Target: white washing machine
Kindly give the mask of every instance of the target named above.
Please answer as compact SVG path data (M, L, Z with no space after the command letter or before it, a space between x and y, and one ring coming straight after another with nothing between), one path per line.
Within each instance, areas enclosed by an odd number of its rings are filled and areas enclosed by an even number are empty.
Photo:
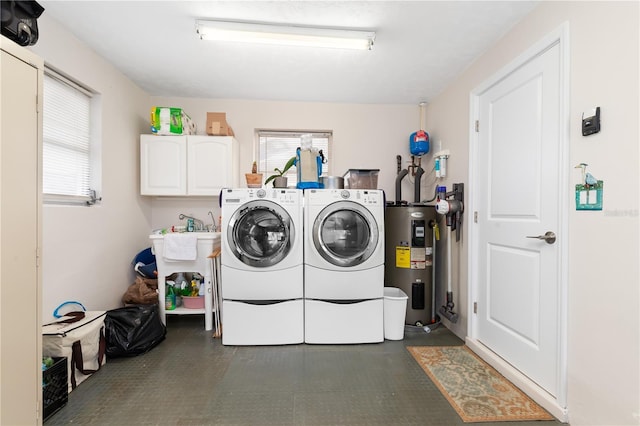
M222 231L221 236L221 283L223 332L221 341L225 345L262 345L295 344L304 342L303 261L303 190L268 188L242 188L238 189L224 189L221 196Z
M381 190L343 189L305 189L304 225L305 229L304 257L305 289L305 342L334 344L349 343L371 343L383 341L384 246L384 196Z

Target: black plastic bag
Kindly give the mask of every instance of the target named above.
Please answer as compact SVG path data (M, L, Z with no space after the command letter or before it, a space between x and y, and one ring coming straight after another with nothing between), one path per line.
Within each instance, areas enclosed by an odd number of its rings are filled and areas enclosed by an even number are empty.
M45 9L35 1L13 0L3 0L0 5L1 34L23 46L33 45L37 42L39 35L38 31L37 20Z
M160 319L158 304L152 305L136 305L107 311L105 321L106 354L108 358L136 356L147 352L164 340L166 335L166 328Z

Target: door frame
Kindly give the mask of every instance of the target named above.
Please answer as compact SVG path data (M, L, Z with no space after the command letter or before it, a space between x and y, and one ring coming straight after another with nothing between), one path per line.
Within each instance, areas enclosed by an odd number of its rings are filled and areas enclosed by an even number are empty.
M561 421L568 422L567 399L567 317L568 293L568 223L570 194L569 189L570 96L570 76L569 23L565 22L485 80L470 92L469 139L469 173L468 212L476 212L478 207L478 191L482 190L477 183L478 163L478 149L479 134L475 129L475 124L479 117L479 99L482 94L514 71L556 44L560 47L560 129L559 140L560 144L559 197L560 219L557 244L559 244L559 266L558 337L558 395L554 397L499 356L478 340L477 321L474 312L474 303L477 299L479 283L478 276L478 226L473 220L469 220L468 271L468 282L467 331L466 344L477 354L520 388L533 399Z

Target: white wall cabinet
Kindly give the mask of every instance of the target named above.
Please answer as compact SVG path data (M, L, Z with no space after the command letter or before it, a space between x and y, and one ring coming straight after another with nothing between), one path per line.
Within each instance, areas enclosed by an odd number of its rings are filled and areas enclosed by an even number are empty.
M237 141L232 136L204 136L198 135L174 136L141 135L140 141L141 157L140 175L141 195L166 196L217 196L222 188L229 187L237 187L239 183L239 150Z
M0 62L2 66L2 77L0 83L0 240L0 425L36 425L42 423L42 387L41 280L42 274L39 259L42 235L41 221L42 209L41 165L42 151L42 86L44 65L42 59L4 37L0 37Z

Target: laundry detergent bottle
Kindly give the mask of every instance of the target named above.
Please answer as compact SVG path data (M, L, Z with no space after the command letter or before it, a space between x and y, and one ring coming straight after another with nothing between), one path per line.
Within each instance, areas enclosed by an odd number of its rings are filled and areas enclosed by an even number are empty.
M171 283L167 283L166 287L165 300L165 309L168 310L174 310L176 307L176 294L175 289L173 283L169 282Z

